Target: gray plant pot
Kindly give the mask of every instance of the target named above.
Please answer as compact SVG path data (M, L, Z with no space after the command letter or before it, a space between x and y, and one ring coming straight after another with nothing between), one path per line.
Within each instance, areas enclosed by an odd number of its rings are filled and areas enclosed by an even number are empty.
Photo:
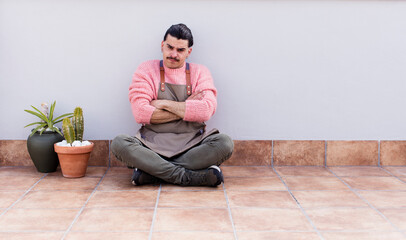
M59 162L57 154L54 150L54 144L63 140L65 138L56 132L43 132L41 136L38 132L28 137L27 142L27 148L31 158L37 170L42 173L55 172L59 164Z

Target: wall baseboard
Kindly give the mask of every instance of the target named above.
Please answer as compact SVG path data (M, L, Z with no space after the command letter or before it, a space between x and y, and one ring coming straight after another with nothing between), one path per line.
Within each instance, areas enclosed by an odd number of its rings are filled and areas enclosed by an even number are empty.
M340 166L406 166L406 141L339 141L307 140L234 140L235 146L232 157L223 165L232 166ZM0 166L34 166L28 153L26 145L26 140L0 140ZM95 147L89 160L89 166L126 166L116 159L110 150L111 140L93 140Z

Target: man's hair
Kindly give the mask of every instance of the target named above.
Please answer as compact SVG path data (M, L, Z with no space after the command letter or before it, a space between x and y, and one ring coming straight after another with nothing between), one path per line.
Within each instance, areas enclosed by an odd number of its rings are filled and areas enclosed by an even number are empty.
M188 40L188 47L194 46L193 45L193 36L191 31L185 24L179 23L181 24L172 25L166 32L164 36L164 40L165 42L168 34L179 39Z

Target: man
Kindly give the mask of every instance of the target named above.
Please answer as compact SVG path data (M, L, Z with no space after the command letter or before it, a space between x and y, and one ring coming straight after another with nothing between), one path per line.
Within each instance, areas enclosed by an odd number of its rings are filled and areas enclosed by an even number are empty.
M170 27L165 34L161 46L163 60L153 60L142 63L136 71L129 89L129 99L136 122L144 124L135 136L119 135L112 141L112 151L118 159L134 170L131 181L135 185L156 183L162 181L185 186L217 186L224 181L222 173L218 166L230 157L234 147L233 142L227 135L219 133L217 129L206 131L204 121L209 120L216 110L217 103L216 96L217 92L210 73L208 69L201 65L185 62L186 58L192 53L193 37L189 28L183 24L177 24Z

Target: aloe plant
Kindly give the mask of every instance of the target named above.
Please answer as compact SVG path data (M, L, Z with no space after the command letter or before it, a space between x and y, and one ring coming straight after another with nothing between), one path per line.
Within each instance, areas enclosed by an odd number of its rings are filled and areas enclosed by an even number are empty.
M76 107L73 114L72 121L68 118L63 119L63 125L62 127L65 138L67 142L71 145L75 141L83 141L84 124L83 113L82 109L80 107Z
M32 131L33 132L29 135L32 136L35 132L40 131L40 135L46 130L48 129L52 131L57 132L61 135L62 135L58 128L54 126L55 124L60 122L66 117L72 117L73 113L70 113L64 114L54 119L54 111L56 103L56 101L54 101L51 105L51 106L48 114L48 106L46 103L42 103L43 111L41 111L33 106L31 104L31 107L36 111L28 110L23 110L39 118L41 120L37 122L34 122L25 126L26 127L30 126L37 125Z

